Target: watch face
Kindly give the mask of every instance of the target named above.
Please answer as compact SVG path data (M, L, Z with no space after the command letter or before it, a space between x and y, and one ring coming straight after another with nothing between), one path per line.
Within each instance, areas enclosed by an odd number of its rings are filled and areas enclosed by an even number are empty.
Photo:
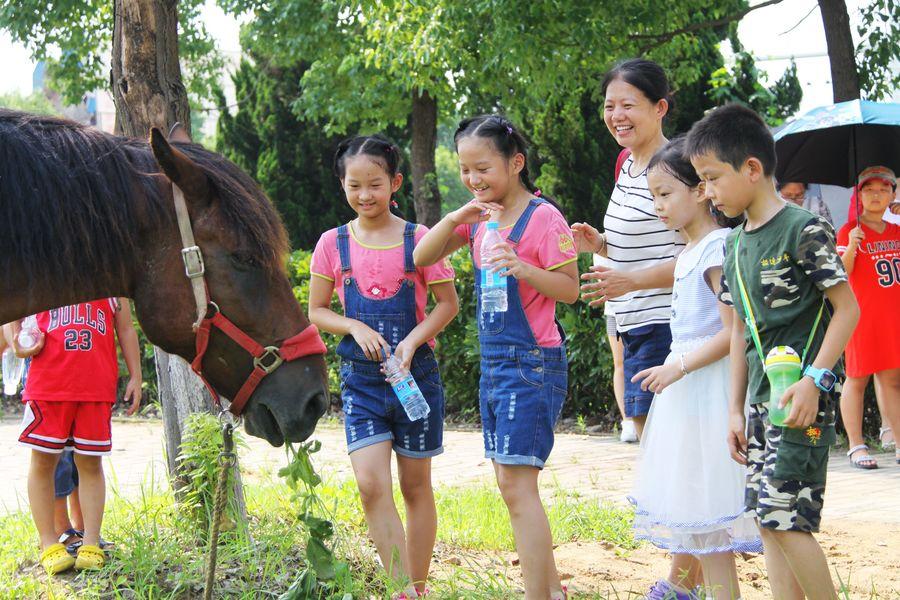
M829 390L832 389L836 382L836 378L834 374L828 371L825 371L821 374L819 384L820 382L821 387L825 388Z

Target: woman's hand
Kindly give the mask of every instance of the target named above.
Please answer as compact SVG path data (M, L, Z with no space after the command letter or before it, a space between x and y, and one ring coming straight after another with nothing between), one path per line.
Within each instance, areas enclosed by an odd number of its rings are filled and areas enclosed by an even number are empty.
M20 347L18 339L18 331L12 340L13 346L13 350L16 356L20 358L25 359L32 357L40 353L44 346L45 342L45 335L43 331L38 330L38 339L35 345L27 349Z
M363 351L368 359L379 362L383 360L381 353L382 347L385 351L386 355L390 355L390 345L385 341L383 337L364 323L358 321L350 328L350 334Z
M634 284L629 273L620 271L604 266L591 266L589 272L582 274L581 279L587 281L595 280L595 283L585 283L581 285L582 299L589 302L592 307L602 305L606 300L624 295L637 289Z
M533 274L535 267L520 260L509 244L504 241L493 246L492 250L496 253L491 259L489 263L490 270L496 273L502 271L499 276L507 276L512 275L517 279L527 281L529 277Z
M448 217L455 225L468 224L472 224L488 220L489 216L488 211L503 211L503 205L493 202L482 202L477 200L473 200L458 209L450 213Z
M648 390L657 394L661 393L664 389L673 383L683 378L684 374L679 366L673 363L668 363L660 366L652 367L638 372L631 380L633 384L643 379L640 386L642 390Z
M576 249L580 253L602 253L606 247L606 236L589 224L585 223L574 223L570 226L573 233Z

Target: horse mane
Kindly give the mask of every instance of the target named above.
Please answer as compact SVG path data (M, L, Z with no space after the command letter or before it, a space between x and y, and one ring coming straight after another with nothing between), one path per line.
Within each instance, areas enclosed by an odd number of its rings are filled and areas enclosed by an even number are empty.
M7 279L14 270L22 270L30 285L41 284L71 291L86 287L90 273L102 272L121 280L139 257L138 231L174 221L173 214L156 176L161 172L146 141L112 135L68 120L0 108L0 268ZM288 241L281 219L257 184L229 160L196 144L174 144L206 173L216 203L242 253L268 271L283 270Z

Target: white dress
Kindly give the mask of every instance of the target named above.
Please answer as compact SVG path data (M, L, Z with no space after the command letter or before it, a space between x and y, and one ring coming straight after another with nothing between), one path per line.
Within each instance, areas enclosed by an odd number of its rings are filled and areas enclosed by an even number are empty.
M762 552L762 546L753 514L744 512L745 475L743 467L731 459L727 445L728 423L729 363L727 357L690 373L664 390L654 398L641 443L641 457L631 501L635 508L634 536L675 553L702 554L733 551ZM695 246L679 255L676 263L671 322L673 341L667 361L680 365L679 355L700 347L722 328L715 296L703 277L707 270L721 266L724 258L724 242L729 230L720 228L710 233Z

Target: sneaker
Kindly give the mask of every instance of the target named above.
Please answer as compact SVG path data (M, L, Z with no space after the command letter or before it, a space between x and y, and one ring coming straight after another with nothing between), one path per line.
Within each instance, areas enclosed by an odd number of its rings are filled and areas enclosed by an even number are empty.
M638 442L638 439L635 426L633 420L629 419L624 419L621 423L620 441L626 443L634 443Z
M698 600L698 596L690 592L683 592L679 591L666 580L658 580L652 587L647 595L643 597L643 600Z

